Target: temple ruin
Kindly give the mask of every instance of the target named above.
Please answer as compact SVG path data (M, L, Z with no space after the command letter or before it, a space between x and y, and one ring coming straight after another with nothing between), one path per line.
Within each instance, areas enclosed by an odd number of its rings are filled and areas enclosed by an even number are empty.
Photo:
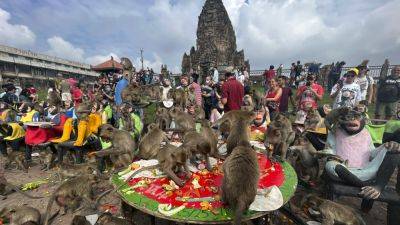
M195 72L199 73L203 76L210 73L208 72L214 67L221 71L230 66L237 67L248 66L248 61L245 61L244 50L237 51L235 32L226 10L223 4L222 0L206 0L205 4L199 17L197 32L196 48L192 47L189 54L184 53L182 61L182 73L186 74L191 72Z

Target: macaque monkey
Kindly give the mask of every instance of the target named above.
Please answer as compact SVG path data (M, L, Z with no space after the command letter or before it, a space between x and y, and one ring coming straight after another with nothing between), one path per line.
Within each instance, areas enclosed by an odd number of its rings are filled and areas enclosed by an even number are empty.
M265 104L265 99L262 93L258 91L254 90L252 92L252 98L254 105L254 109L256 110L260 110Z
M352 208L329 200L324 199L312 194L308 194L310 195L305 196L301 204L302 207L307 206L321 213L322 221L322 225L333 225L337 224L354 225L364 225L366 224L360 215Z
M93 185L99 181L95 175L84 175L79 177L73 178L64 182L55 190L51 196L47 205L46 212L44 219L44 225L49 225L49 217L52 206L55 201L58 205L64 209L64 214L68 213L69 211L73 212L77 210L80 206L82 201L85 201L87 204L92 206L95 205L93 199Z
M168 94L168 98L174 100L174 105L175 105L181 108L182 110L186 108L188 104L188 94L182 89L171 89Z
M320 115L318 111L314 109L310 109L307 113L306 119L304 122L305 131L306 130L310 130L314 131L318 128L325 126L324 121L324 120Z
M105 213L101 215L100 215L95 225L133 225L133 223L132 223L127 220L115 217L114 217L109 213Z
M243 106L241 106L241 110L246 111L250 111L250 112L254 111L255 108L252 97L249 95L245 95L243 99Z
M116 129L112 125L108 124L103 124L100 128L99 136L105 141L109 141L113 144L110 148L101 150L102 151L93 152L92 155L99 157L110 156L115 168L120 168L125 167L131 164L135 156L134 151L137 147L137 143L128 131Z
M36 196L32 196L20 190L20 188L8 182L4 176L1 176L0 179L0 196L5 196L10 193L7 187L14 191L27 197L33 199L40 199L44 197Z
M0 210L0 217L3 218L9 218L11 222L10 225L20 225L24 224L28 222L32 222L32 224L36 224L37 225L41 224L41 215L39 211L32 207L23 205L21 206L15 206L5 207Z
M251 146L249 142L241 140L229 156L228 156L223 164L223 171L224 175L221 187L222 195L222 201L235 212L234 223L236 225L240 225L242 218L244 212L248 209L250 205L255 199L257 192L259 177L259 171L257 155L253 148Z
M305 180L316 181L319 176L319 166L317 154L317 150L314 147L309 141L304 133L297 137L294 142L293 146L289 147L288 158L289 161L295 169L298 174L300 178L304 178Z
M160 146L163 141L168 141L168 139L165 133L161 130L157 124L152 124L148 125L148 131L143 137L139 144L139 157L143 159L151 159L156 158L158 153L160 149Z
M7 155L5 165L4 163L4 167L5 169L10 168L11 164L14 162L17 166L17 168L25 172L26 173L28 172L28 168L29 168L28 164L25 159L24 153L16 151L10 151Z
M249 131L249 126L251 121L253 121L254 117L254 113L250 112L248 112L247 116L242 116L235 118L230 122L231 124L231 130L227 139L227 155L229 155L238 144L242 142L248 142L250 138Z
M159 124L161 130L165 131L170 128L171 120L169 113L167 108L159 107L156 112L156 120L157 124Z
M60 180L62 180L77 177L84 175L94 174L92 173L97 170L96 167L97 166L93 163L77 164L73 164L61 163L59 166L58 171L58 175Z
M195 122L192 116L189 114L180 110L179 108L175 107L171 109L169 113L170 117L174 122L177 130L184 132L195 129Z
M84 216L79 215L75 215L77 216L74 216L73 221L72 219L71 225L90 225L92 224L88 221L87 220Z
M235 120L246 119L251 118L255 116L255 113L253 112L241 110L233 110L226 113L217 121L212 125L212 127L219 126L219 131L224 135L230 134L229 133L231 129L232 123Z
M50 150L43 150L39 152L40 156L41 170L43 170L47 171L51 169L54 165L54 161L56 157Z
M178 147L168 144L163 146L157 154L156 158L160 163L157 165L146 167L141 168L126 179L128 181L137 174L145 170L158 169L162 171L179 186L184 186L185 182L180 179L175 173L174 171L178 170L183 168L186 173L186 178L188 179L192 176L187 165L188 154L186 150L182 146ZM121 186L116 189L118 190Z
M274 153L275 155L280 154L281 160L285 160L286 158L288 148L293 141L294 141L295 135L294 131L293 131L291 123L288 118L280 114L278 114L275 119L268 127L264 144L267 149L270 149L270 145L272 145L273 149L268 155L271 160Z

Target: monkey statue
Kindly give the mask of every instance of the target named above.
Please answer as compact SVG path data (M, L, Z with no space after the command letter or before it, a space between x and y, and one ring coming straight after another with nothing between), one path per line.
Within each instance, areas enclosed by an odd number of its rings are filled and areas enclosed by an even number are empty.
M395 142L388 142L376 148L373 145L371 136L365 127L365 111L360 111L359 106L345 110L341 109L337 110L338 118L338 123L335 129L330 131L328 135L326 147L323 153L328 153L336 156L335 159L327 162L325 168L330 179L346 183L346 184L360 188L360 195L365 200L363 203L364 210L369 210L372 206L372 200L377 199L388 183L390 178L394 172L396 168L400 166L400 144ZM371 204L364 204L369 201ZM342 162L347 161L347 165ZM400 187L397 183L397 189Z

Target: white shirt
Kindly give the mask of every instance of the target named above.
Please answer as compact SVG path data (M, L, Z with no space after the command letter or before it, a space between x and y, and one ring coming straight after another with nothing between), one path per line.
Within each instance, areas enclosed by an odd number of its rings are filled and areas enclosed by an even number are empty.
M240 74L237 79L242 85L244 85L245 77L243 74Z
M362 76L360 77L356 77L358 78L354 81L360 86L361 96L361 101L366 100L367 92L368 92L368 88L371 84L372 85L370 77L366 76Z
M219 73L217 69L214 69L213 79L214 83L218 83L219 81Z
M345 106L349 107L353 107L356 106L361 99L361 93L360 86L354 82L352 84L348 84L344 82L343 86L336 97L333 107L333 109L339 108ZM331 94L331 95L335 93L338 89L339 87L337 83L332 89Z

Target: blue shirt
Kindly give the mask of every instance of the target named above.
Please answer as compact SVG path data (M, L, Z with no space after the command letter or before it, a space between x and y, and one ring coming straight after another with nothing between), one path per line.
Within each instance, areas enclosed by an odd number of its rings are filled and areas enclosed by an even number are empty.
M114 97L116 105L121 105L122 103L122 98L121 96L123 89L127 87L128 85L128 80L124 78L119 81L118 82L116 85L115 91L115 95Z

